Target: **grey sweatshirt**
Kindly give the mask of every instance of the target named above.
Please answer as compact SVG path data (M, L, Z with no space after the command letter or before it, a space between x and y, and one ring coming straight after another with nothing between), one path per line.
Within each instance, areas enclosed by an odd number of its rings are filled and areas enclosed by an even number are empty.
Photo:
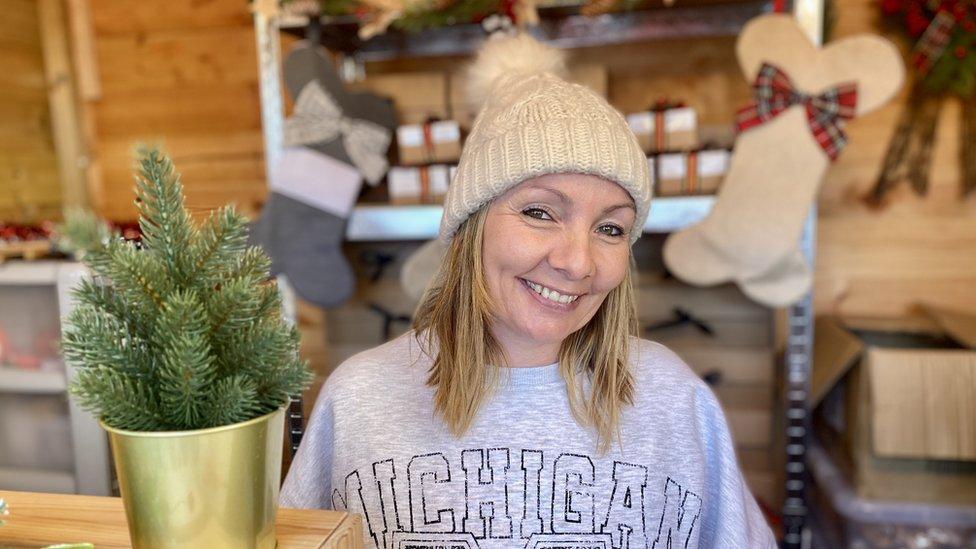
M636 384L635 404L624 408L620 426L622 442L602 456L596 450L596 431L578 426L570 413L565 384L556 365L507 369L500 390L483 406L470 430L460 438L453 437L433 408L433 389L426 384L430 360L420 349L412 331L392 341L359 354L342 363L325 382L281 492L280 506L345 510L362 515L367 548L620 548L775 548L773 536L741 475L724 415L713 393L675 353L658 343L632 338L630 349Z

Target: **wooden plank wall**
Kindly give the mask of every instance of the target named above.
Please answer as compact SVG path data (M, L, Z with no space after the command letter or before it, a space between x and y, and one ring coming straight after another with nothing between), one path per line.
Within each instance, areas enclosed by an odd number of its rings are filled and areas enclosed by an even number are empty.
M60 216L61 204L61 190L58 175L57 158L52 137L38 9L36 0L0 0L0 74L0 221L27 223Z
M256 55L252 19L245 0L155 0L135 2L123 0L90 0L102 97L92 105L97 139L96 149L102 172L100 212L113 220L132 219L136 213L132 205L132 153L135 143L162 143L183 174L189 207L199 212L231 201L250 213L266 195Z
M104 168L102 213L116 219L131 217L130 151L133 141L162 138L184 172L191 206L205 209L232 199L247 208L265 196L256 65L251 19L241 0L146 0L136 3L119 0L91 0L103 96L96 105L97 149ZM874 182L904 96L895 103L848 125L853 143L830 171L821 193L815 296L817 309L847 315L896 317L912 313L912 304L920 300L976 311L976 220L976 198L962 204L956 197L959 177L956 158L958 105L952 105L942 113L930 195L922 199L899 187L887 209L876 213L863 206L859 198ZM735 64L732 39L632 45L612 50L596 49L574 53L574 63L598 62L607 64L609 99L623 111L641 109L661 97L679 98L700 109L703 124L729 126L734 110L748 99L748 89ZM874 0L836 2L835 37L878 31ZM438 69L437 62L369 66L370 73Z

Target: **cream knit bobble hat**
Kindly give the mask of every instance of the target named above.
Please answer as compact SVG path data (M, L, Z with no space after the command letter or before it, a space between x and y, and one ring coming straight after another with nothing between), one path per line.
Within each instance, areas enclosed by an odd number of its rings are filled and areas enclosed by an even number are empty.
M640 237L649 209L652 191L646 158L623 116L598 95L584 86L567 82L559 76L565 71L561 52L538 42L525 33L511 37L492 37L483 46L469 72L470 93L475 100L484 99L484 103L466 140L456 172L447 192L440 227L440 238L447 243L466 219L486 203L527 179L551 173L575 173L595 175L617 183L632 195L637 212L631 244Z

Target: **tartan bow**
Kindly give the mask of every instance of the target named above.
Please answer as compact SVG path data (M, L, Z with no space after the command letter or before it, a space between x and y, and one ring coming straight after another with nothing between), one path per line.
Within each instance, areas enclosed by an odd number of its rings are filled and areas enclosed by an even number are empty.
M737 132L742 132L768 121L794 105L801 104L805 106L809 127L815 139L831 160L835 159L846 144L847 139L842 129L843 120L854 118L857 98L856 83L845 83L816 95L809 95L796 90L786 73L776 66L765 62L760 69L753 86L754 90L754 102L738 111L736 119Z
M947 10L943 9L937 13L916 44L912 56L912 62L922 76L927 74L944 53L949 42L956 23L955 17Z
M391 130L369 120L355 119L345 116L335 101L317 80L312 80L303 87L297 98L293 115L285 121L284 138L286 146L306 145L330 141L341 135L343 140L343 145L350 158L369 183L375 185L384 175L388 167L386 152L391 140Z

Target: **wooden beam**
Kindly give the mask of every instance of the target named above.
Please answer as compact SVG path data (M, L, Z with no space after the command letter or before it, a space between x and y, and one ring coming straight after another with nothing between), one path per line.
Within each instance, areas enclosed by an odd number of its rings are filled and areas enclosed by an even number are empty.
M96 102L102 98L103 77L99 68L95 32L90 0L67 0L68 17L71 30L71 50L73 54L74 69L79 87L78 108L82 139L86 151L83 161L85 175L89 208L99 215L103 215L105 195L102 162L97 152L99 141L96 120Z
M60 174L63 210L74 207L86 207L88 203L83 165L85 149L79 122L65 12L62 0L39 0L38 5L39 25L51 116L52 133Z
M100 75L96 52L95 37L89 0L67 0L68 17L71 34L71 49L80 100L85 102L98 100L101 96L101 88Z

